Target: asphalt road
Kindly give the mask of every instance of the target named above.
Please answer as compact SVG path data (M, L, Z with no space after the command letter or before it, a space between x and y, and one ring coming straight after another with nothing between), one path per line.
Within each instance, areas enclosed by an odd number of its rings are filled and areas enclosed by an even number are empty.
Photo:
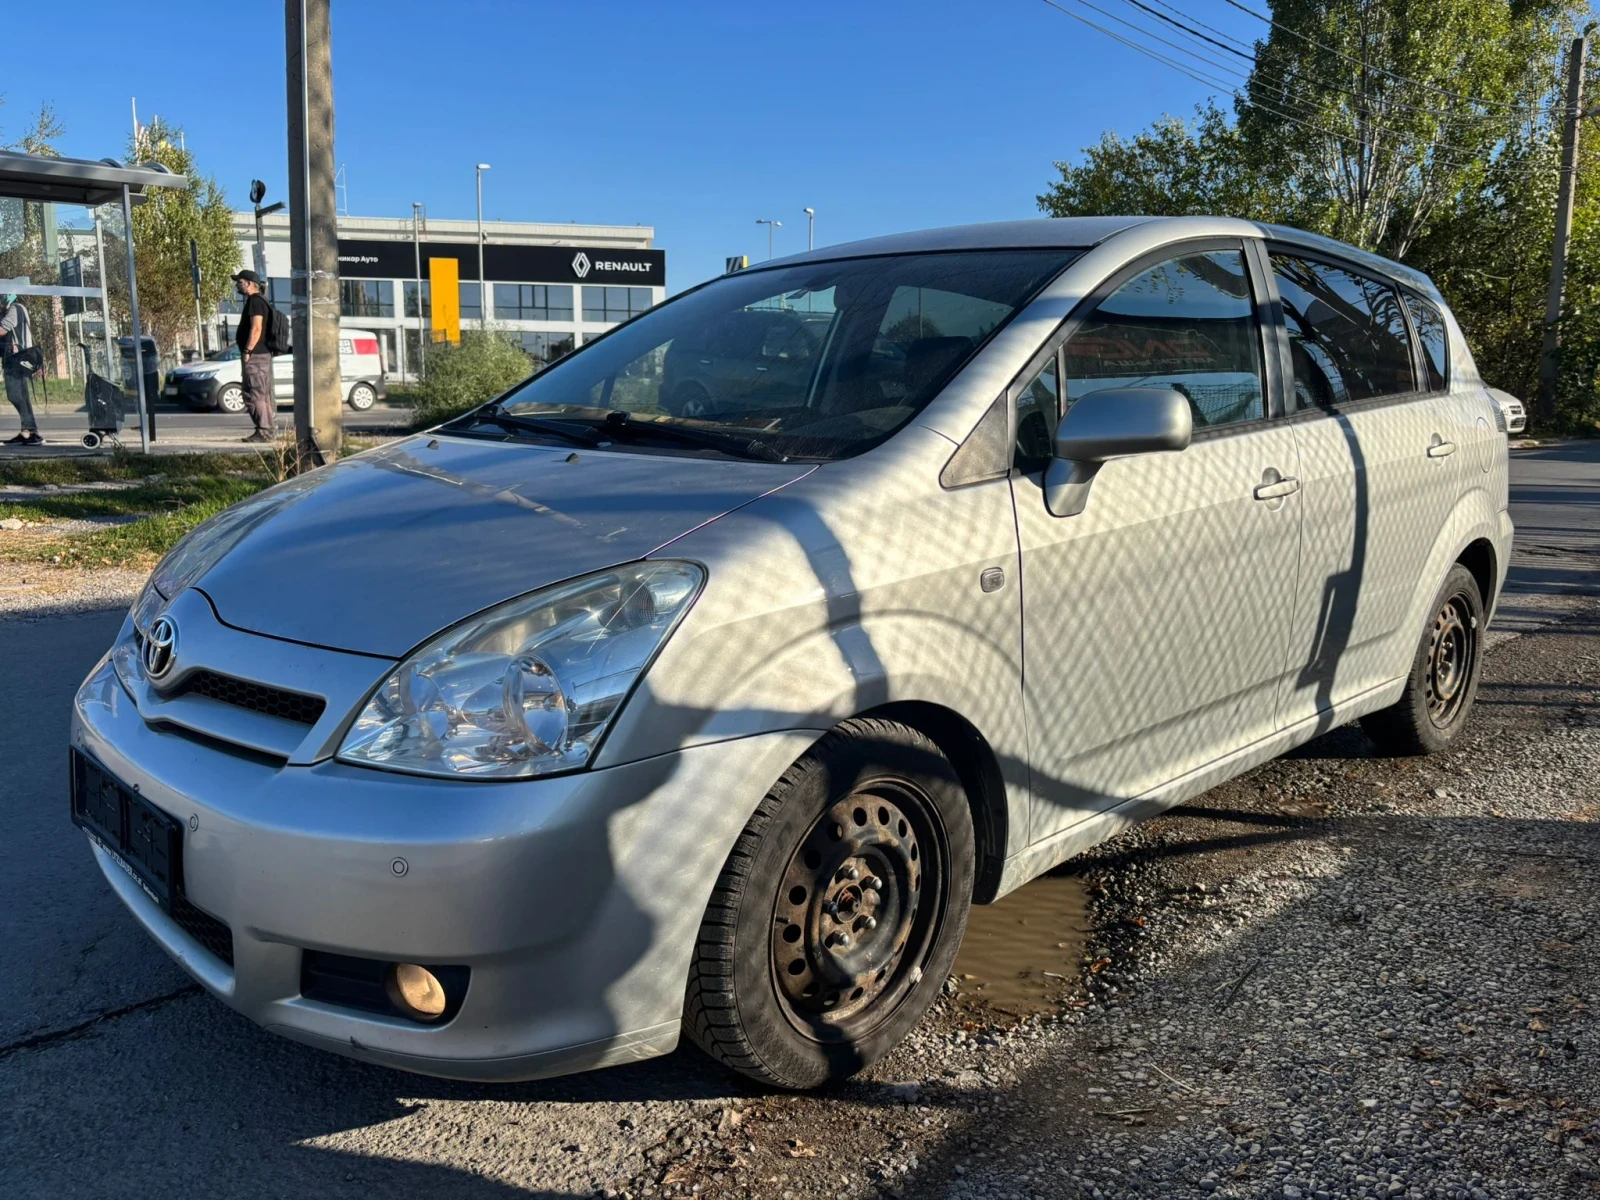
M755 1095L688 1048L664 1060L543 1083L490 1088L428 1080L343 1060L266 1035L197 990L144 935L115 900L66 814L64 770L68 704L75 686L114 635L121 612L0 623L0 656L7 685L0 707L0 809L6 831L0 846L0 1191L6 1196L362 1195L408 1188L421 1195L589 1195L644 1178L646 1150L658 1161L662 1144L711 1145L718 1113ZM1531 632L1593 596L1600 552L1600 441L1515 452L1512 508L1520 535L1501 628ZM804 1160L819 1137L843 1137L826 1122L846 1101L786 1100L789 1126L776 1154ZM825 1181L808 1161L796 1161L782 1180L751 1184L756 1194L868 1194L858 1165ZM953 1161L948 1147L931 1146L923 1155ZM923 1135L943 1127L928 1116Z

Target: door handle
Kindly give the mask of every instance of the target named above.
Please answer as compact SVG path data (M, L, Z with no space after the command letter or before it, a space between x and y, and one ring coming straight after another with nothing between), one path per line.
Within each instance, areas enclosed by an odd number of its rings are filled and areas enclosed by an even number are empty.
M1455 452L1457 448L1456 443L1443 441L1435 434L1435 440L1427 447L1427 455L1431 458L1442 458L1447 457Z
M1302 483L1296 477L1285 477L1272 482L1263 483L1254 488L1253 495L1255 499L1264 501L1284 498L1299 491Z

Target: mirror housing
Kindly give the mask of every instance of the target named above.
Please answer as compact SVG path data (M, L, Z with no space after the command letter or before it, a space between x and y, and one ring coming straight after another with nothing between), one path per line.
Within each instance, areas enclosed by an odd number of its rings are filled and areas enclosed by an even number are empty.
M1045 499L1048 510L1059 518L1081 514L1086 504L1091 483L1103 463L1109 459L1163 451L1181 451L1191 443L1193 418L1189 400L1172 387L1127 387L1095 391L1076 401L1058 425L1054 443L1054 456L1045 475Z

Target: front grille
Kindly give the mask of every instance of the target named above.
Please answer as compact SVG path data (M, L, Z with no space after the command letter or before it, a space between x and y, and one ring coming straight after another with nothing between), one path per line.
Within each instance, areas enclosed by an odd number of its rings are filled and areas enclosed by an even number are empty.
M323 699L244 680L203 669L190 672L179 693L200 695L223 703L308 726L314 725L324 713L325 703Z
M230 928L223 922L200 909L180 893L171 898L170 916L177 924L203 947L231 968L234 964L233 941Z

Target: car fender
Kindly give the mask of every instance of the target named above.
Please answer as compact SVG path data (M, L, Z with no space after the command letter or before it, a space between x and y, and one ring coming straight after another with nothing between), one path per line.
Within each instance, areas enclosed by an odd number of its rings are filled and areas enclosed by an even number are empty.
M1420 633L1430 616L1429 611L1446 575L1468 546L1481 539L1488 541L1493 548L1496 567L1495 594L1483 597L1485 613L1491 612L1504 579L1510 550L1509 539L1505 536L1487 483L1470 488L1459 498L1444 521L1414 588L1404 628ZM1396 663L1393 677L1400 678L1408 672L1416 641L1408 638L1403 641L1405 661Z
M695 560L708 568L707 587L624 708L595 761L603 767L705 743L782 731L823 732L850 717L896 703L921 701L954 712L976 730L994 752L1010 797L1026 797L1027 749L1021 694L1021 592L1010 487L1005 479L948 491L937 486L938 470L952 449L947 438L913 426L879 451L826 467L666 546L657 556ZM1008 829L1026 831L1026 816L1012 800Z

